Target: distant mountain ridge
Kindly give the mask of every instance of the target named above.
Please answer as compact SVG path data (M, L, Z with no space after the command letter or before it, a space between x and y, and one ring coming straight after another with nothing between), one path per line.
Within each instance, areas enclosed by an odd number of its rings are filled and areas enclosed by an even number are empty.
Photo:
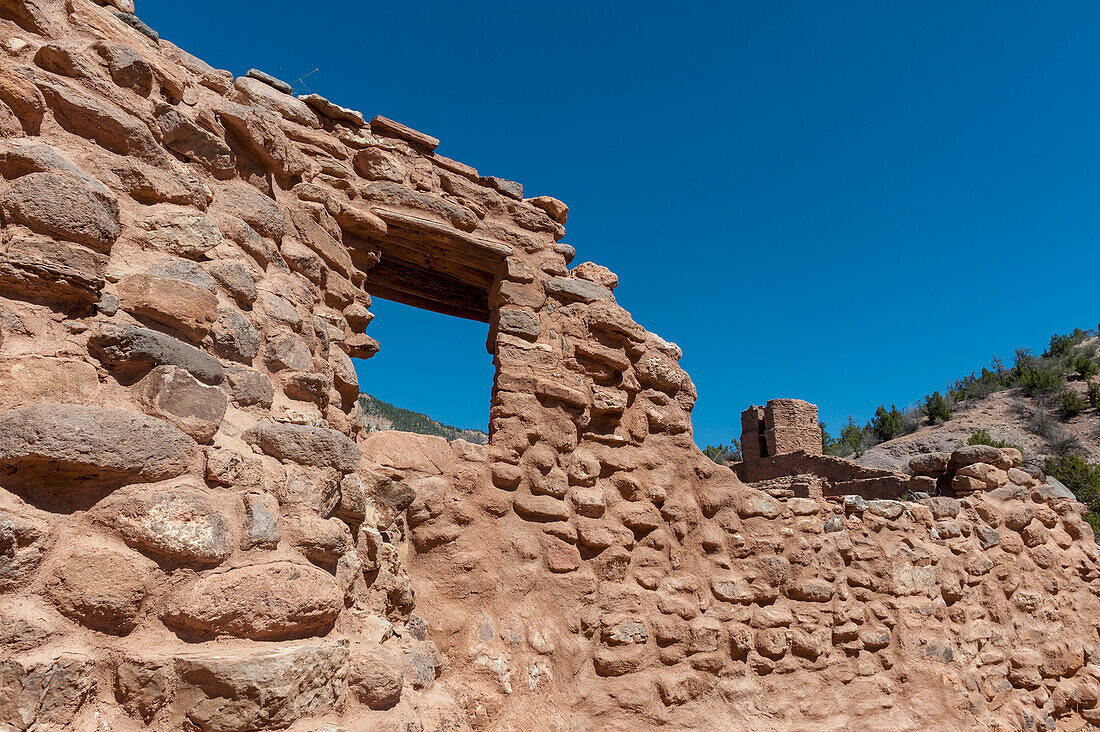
M360 393L359 401L361 420L367 431L394 430L443 437L449 441L460 439L477 444L488 444L488 435L484 431L459 428L442 423L424 414L392 405L365 393Z

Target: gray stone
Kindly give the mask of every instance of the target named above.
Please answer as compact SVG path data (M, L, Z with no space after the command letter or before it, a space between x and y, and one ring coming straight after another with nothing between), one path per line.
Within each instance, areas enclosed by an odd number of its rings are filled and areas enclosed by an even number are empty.
M506 179L494 176L487 176L481 180L494 189L514 199L519 200L523 198L523 187L520 183Z
M824 533L833 533L841 531L844 529L844 524L843 519L839 516L833 516L824 523Z
M245 267L236 261L215 261L208 266L209 273L241 306L250 306L257 298L257 292L254 280Z
M226 379L224 387L233 401L240 407L244 407L257 405L267 409L271 407L274 399L274 387L269 378L260 372L248 368L231 366L226 371Z
M224 518L210 504L205 493L193 487L154 488L143 486L123 488L97 504L92 513L94 520L115 530L127 544L159 560L174 564L207 566L218 564L228 556L230 550Z
M519 336L529 340L536 340L540 333L540 323L538 315L532 312L510 308L500 308L499 313L499 331Z
M546 284L547 292L560 298L571 301L592 302L602 300L609 300L613 297L611 291L602 286L586 280L562 277L552 277Z
M214 352L222 357L248 364L259 354L261 334L242 313L234 308L228 307L218 309L216 322L211 330Z
M175 107L165 104L157 109L157 120L161 129L164 145L169 149L201 165L218 177L227 177L233 174L235 167L235 159L232 151L224 141L199 126L179 112Z
M858 495L845 495L843 498L843 504L846 511L849 512L861 513L867 510L869 506L868 502L862 497Z
M361 455L358 446L348 437L334 429L302 425L275 423L260 423L247 430L242 437L247 443L259 448L265 453L281 459L312 467L332 467L344 473L355 471Z
M872 500L868 502L868 509L870 513L891 520L898 518L904 511L904 504L898 501L888 500Z
M246 76L260 81L288 95L292 93L292 89L291 85L267 73L257 69L253 68L247 71Z
M40 564L52 542L52 529L46 521L23 512L0 509L0 592L8 592L28 583L31 574ZM0 623L0 638L4 627Z
M159 211L147 217L141 222L141 226L146 232L146 239L151 246L185 258L198 259L222 241L221 230L208 218L189 209L163 205L158 207Z
M52 484L74 484L92 489L96 483L109 484L116 482L153 482L175 477L186 471L196 444L190 437L163 421L135 412L114 408L44 403L0 415L0 433L6 437L0 444L0 475L13 482L24 483L45 480Z
M99 297L99 301L96 305L96 313L110 317L119 312L119 298L108 293L102 293Z
M312 365L312 354L303 340L297 336L286 334L277 337L269 341L265 348L264 360L269 369L274 372L286 369L297 371L308 371Z
M239 732L243 730L276 729L287 727L301 717L339 711L344 706L349 652L346 641L278 646L256 650L245 648L229 650L215 649L183 654L176 657L175 665L179 680L178 696L191 723L205 732Z
M83 179L63 172L40 172L22 176L0 195L0 213L7 224L21 224L39 233L48 234L89 246L102 252L108 252L121 232L118 202L113 195L106 195Z
M217 294L217 284L214 278L196 262L190 260L178 258L164 258L145 272L158 277L181 280L205 289L213 294Z
M185 369L204 383L216 385L224 379L224 369L216 358L195 347L156 331L129 325L103 323L89 341L90 351L104 364L134 375L160 365L173 365Z
M255 548L274 549L279 542L281 537L279 529L279 508L276 499L271 495L264 493L244 493L243 498L245 510L244 536L242 540L242 548L246 550Z
M65 653L55 658L36 662L27 662L26 666L14 660L0 660L0 728L7 730L54 730L71 729L70 725L85 702L90 697L95 685L94 664L92 659L81 654Z
M983 526L976 526L975 532L979 539L982 549L988 549L1000 543L1001 539L999 532L991 528Z
M117 10L111 10L110 12L121 21L127 25L133 28L153 41L159 44L159 34L136 16L132 14Z

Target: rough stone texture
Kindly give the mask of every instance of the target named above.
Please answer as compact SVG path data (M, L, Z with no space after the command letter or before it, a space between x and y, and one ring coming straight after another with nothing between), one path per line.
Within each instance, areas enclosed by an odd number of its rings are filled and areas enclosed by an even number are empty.
M0 509L0 592L10 591L26 584L26 580L42 561L53 540L53 535L50 525L41 517L37 517L26 512Z
M100 389L100 384L94 367L86 362L69 359L36 356L30 357L0 358L0 404L13 408L49 400L73 404L88 404L96 399Z
M134 326L104 323L89 340L89 350L100 361L129 375L144 373L154 367L163 365L176 366L187 371L206 384L218 384L224 379L224 369L216 358L195 347L159 332Z
M179 679L179 702L186 710L185 717L200 729L215 732L284 728L301 717L341 709L345 698L348 652L347 643L292 644L272 649L253 650L243 649L228 652L198 651L176 656L175 666Z
M1080 505L1021 468L1022 454L980 448L924 460L911 474L866 468L822 454L812 404L780 401L745 412L745 461L733 471L710 461L693 445L691 414L697 394L676 346L647 331L613 298L618 276L593 262L568 269L577 252L564 241L565 204L432 152L438 140L382 117L370 121L317 96L297 99L256 78L235 79L165 41L134 18L129 0L0 0L0 137L0 361L0 705L4 729L302 730L419 729L1077 729L1100 720L1100 676L1094 658L1100 556ZM486 323L495 370L486 446L363 427L351 357L372 357L381 345L367 334L373 296ZM207 442L201 450L168 420Z
M822 440L816 405L796 399L770 399L764 407L753 406L742 413L742 445L749 445L744 454L746 461L801 451L811 455L822 455Z
M221 634L260 640L284 640L321 634L333 624L343 606L342 593L329 573L308 565L279 561L267 564L231 569L221 574L207 575L174 596L162 618L169 626L181 633L200 637Z
M161 207L158 212L150 215L140 224L146 232L145 237L150 246L181 257L198 259L221 242L222 234L216 225L205 216L188 210L171 207Z
M165 489L146 486L124 488L97 504L93 512L95 520L113 529L126 543L158 560L173 563L196 565L218 564L228 556L230 550L225 520L211 505L203 491L186 486Z
M22 224L34 231L87 245L99 251L108 251L121 232L118 203L113 196L106 195L82 179L67 173L41 172L22 176L0 195L0 216L6 224Z
M147 593L147 581L144 574L130 558L114 551L96 550L89 553L69 556L56 566L46 583L45 593L62 614L83 625L108 634L127 635L136 626L141 604Z
M147 274L129 276L117 284L117 295L122 308L136 316L142 316L180 332L193 341L199 341L209 332L215 321L217 306L217 298L207 290L179 279L162 278Z
M187 469L196 444L190 437L163 421L123 409L42 403L0 415L0 432L6 436L0 444L0 482L25 483L44 480L52 483L77 484L89 481L108 483L116 481L141 482L159 481L177 476Z
M22 297L60 304L85 304L97 301L105 284L104 273L107 260L103 256L75 244L28 235L17 229L10 229L0 236L0 292L18 293Z
M93 691L95 683L93 675L94 659L80 653L64 653L54 658L21 662L8 659L0 660L0 724L11 730L46 729L67 729Z
M332 429L290 424L259 424L244 432L243 439L269 455L300 464L317 467L332 467L345 472L352 472L359 463L360 449L347 437Z
M244 536L242 540L242 547L247 550L257 547L273 549L279 543L281 536L278 522L279 518L278 503L274 497L263 493L245 493L243 497L245 512Z
M227 397L220 388L204 385L185 370L175 366L160 366L151 371L134 388L139 402L146 413L165 421L186 433L198 442L205 442L211 439L218 430L227 409Z

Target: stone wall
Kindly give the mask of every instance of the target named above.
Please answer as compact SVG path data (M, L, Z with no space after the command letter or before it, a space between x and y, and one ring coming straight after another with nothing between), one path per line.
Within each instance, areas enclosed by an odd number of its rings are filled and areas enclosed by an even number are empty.
M690 436L695 387L679 365L680 349L641 327L615 300L616 275L592 262L569 268L574 250L562 241L567 207L435 153L438 140L383 117L371 119L313 95L300 99L262 72L233 79L154 35L125 0L3 0L0 4L0 634L0 726L15 729L295 730L537 728L1014 728L1097 719L1095 545L1078 503L1013 484L958 500L848 501L768 496L702 456ZM489 323L495 371L488 446L389 432L363 434L354 412L359 387L351 357L370 358L381 346L367 334L372 295ZM773 410L772 449L809 439L786 427L809 420L801 410Z
M811 455L822 455L822 440L817 408L814 404L799 399L772 399L764 406L751 406L742 413L742 451L746 461L801 451Z

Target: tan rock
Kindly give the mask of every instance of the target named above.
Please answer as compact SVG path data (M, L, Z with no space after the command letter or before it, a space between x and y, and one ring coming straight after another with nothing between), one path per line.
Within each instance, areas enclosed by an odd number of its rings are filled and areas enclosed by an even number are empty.
M123 308L136 316L145 317L179 331L192 341L199 341L206 335L217 320L217 298L207 290L182 280L158 277L146 274L128 276L120 281L117 288L120 303Z
M0 358L0 403L10 408L15 408L43 401L51 401L75 404L90 404L97 398L100 386L95 369L91 364L78 360L36 356Z
M983 482L988 489L994 489L1009 483L1009 477L1006 471L1002 469L986 463L979 462L970 464L958 469L956 473L956 477L965 476L975 478Z
M63 615L90 628L114 635L128 635L136 626L142 603L147 593L147 580L134 558L108 550L96 549L87 553L71 555L57 565L46 584L45 593Z
M173 662L179 679L177 702L180 713L200 729L218 732L253 729L281 729L303 717L336 712L343 708L347 690L348 648L344 641L291 644L267 648L201 649L177 655Z
M115 493L96 505L92 515L96 521L113 529L131 546L161 561L190 565L211 565L219 563L228 556L230 549L225 521L218 511L212 507L205 492L189 486L169 488L153 488L146 486L132 486Z
M277 561L266 564L234 568L223 573L201 577L192 585L177 592L162 617L163 621L179 633L189 636L229 635L258 640L282 640L322 634L333 624L343 605L343 594L330 574L311 565Z

